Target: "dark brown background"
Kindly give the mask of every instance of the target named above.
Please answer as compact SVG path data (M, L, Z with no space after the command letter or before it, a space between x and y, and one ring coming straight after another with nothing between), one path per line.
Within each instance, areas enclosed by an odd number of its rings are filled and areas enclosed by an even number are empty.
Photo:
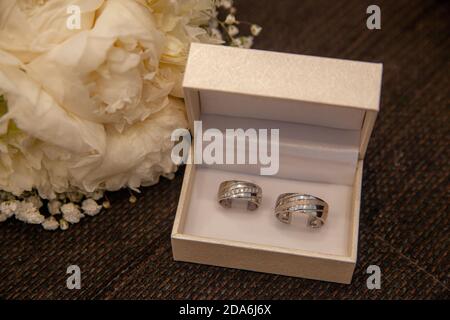
M360 299L393 298L449 298L449 237L448 192L449 158L448 149L449 127L449 99L450 7L448 1L424 0L381 1L269 0L239 0L239 19L260 23L265 29L254 47L262 49L384 63L382 107L368 151L365 164L360 230L359 257L352 285L345 285L185 263L173 262L171 255L170 235L182 180L180 171L174 181L163 180L157 186L145 189L137 204L129 205L127 192L111 194L112 209L94 218L87 218L65 232L50 232L12 220L0 225L0 298L90 298L113 299L117 298L174 299L229 299L248 298L273 299L328 298ZM382 31L367 31L365 24L367 5L377 3L382 8ZM82 272L82 289L76 292L66 289L66 267L71 264L80 265ZM370 291L366 287L366 268L373 263L382 268L382 289Z

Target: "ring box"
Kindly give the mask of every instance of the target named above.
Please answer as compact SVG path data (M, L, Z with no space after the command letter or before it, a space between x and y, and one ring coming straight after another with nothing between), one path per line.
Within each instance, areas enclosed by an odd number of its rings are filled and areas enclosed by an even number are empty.
M358 234L363 160L379 108L382 74L381 64L219 46L193 43L191 47L183 84L187 112L194 144L202 137L194 133L194 121L202 120L203 131L213 127L224 133L226 129L279 129L279 169L275 175L261 175L261 165L187 164L178 207L172 233L172 251L175 260L350 284L357 259ZM327 223L320 229L307 228L304 215L296 215L290 225L281 224L274 215L275 202L278 195L287 192L297 192L317 196L330 204ZM246 180L257 184L262 188L263 199L259 209L250 213L243 208L225 209L217 202L217 190L220 183L226 180Z

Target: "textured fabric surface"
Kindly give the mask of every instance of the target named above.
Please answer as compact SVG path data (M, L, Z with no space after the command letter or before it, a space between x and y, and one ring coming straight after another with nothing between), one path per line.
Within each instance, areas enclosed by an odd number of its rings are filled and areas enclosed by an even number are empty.
M312 0L238 0L239 19L260 23L265 28L254 47L262 49L384 63L382 107L366 156L361 213L358 263L351 286L186 263L174 262L171 255L170 235L182 181L182 169L173 181L163 180L156 186L145 189L135 205L128 203L128 192L110 193L112 208L96 217L85 219L65 232L50 232L12 220L0 225L0 298L19 299L29 298L100 299L134 298L157 299L222 299L255 298L264 299L341 298L346 299L449 298L449 216L448 212L449 150L449 55L450 5L447 1L428 0L376 1L382 10L382 31L369 31L366 27L366 8L371 2L363 0L344 1ZM79 265L82 271L82 290L66 289L66 268L73 263ZM382 290L368 290L366 286L366 268L374 263L382 269Z

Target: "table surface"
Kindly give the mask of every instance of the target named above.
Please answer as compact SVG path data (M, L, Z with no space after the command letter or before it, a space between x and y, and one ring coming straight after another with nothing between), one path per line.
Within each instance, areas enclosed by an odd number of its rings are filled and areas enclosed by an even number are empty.
M449 298L449 220L448 209L449 153L449 54L450 2L427 0L376 1L382 11L382 30L371 31L366 28L366 8L372 1L284 0L237 0L239 19L261 24L264 28L254 47L260 49L384 63L382 106L368 150L365 163L359 239L359 257L352 284L346 285L172 261L170 235L182 182L182 168L171 182L163 179L158 185L144 189L136 205L130 205L126 191L108 194L113 208L96 217L86 219L64 232L51 232L13 220L0 224L0 298L99 299L137 298L154 299L308 299ZM66 289L66 268L73 264L80 266L82 273L82 290ZM379 265L382 272L382 289L367 290L368 265Z

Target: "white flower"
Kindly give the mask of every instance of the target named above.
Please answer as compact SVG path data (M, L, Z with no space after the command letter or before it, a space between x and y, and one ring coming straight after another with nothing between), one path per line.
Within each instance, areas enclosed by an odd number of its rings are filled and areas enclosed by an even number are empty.
M262 27L258 25L254 24L252 24L250 28L250 30L253 36L257 36L261 33L262 29Z
M96 201L92 199L87 199L83 201L82 206L83 213L90 216L94 216L96 215L101 211L102 207L101 205L98 205Z
M240 37L236 39L234 39L234 44L239 47L242 48L250 48L253 44L254 39L252 36L248 36L246 37Z
M61 211L63 215L64 220L68 222L73 224L75 223L79 223L80 221L84 216L76 205L72 203L66 203L68 204L64 204L61 208Z
M0 203L0 222L4 222L16 213L19 203L18 201L14 200L9 200L1 202Z
M46 218L42 225L45 230L55 230L59 228L59 222L53 217L48 217L50 218Z
M69 228L69 224L66 220L62 219L60 219L59 223L61 231L62 230L67 230Z
M15 214L16 211L19 205L19 202L15 200L11 200L9 201L5 201L0 203L0 213L8 218Z
M237 22L235 16L232 14L228 14L225 20L225 23L228 24L235 24Z
M41 198L35 195L34 196L30 196L26 198L25 199L26 202L29 202L33 204L33 206L37 208L38 209L42 207L43 205Z
M116 190L126 187L136 190L140 187L155 184L161 175L170 176L176 169L170 158L172 145L170 135L174 129L187 127L181 85L190 42L205 42L218 43L199 25L207 25L210 15L204 11L214 12L214 3L209 0L164 0L154 1L132 0L90 0L22 1L0 1L0 93L6 100L8 109L0 107L0 189L19 195L36 188L42 198L55 199L57 194L75 190L87 194L100 190ZM79 5L82 10L82 30L68 30L65 26L68 4Z
M58 200L54 199L54 200L49 201L47 205L48 210L51 215L56 215L61 213L60 209L62 205L62 203Z
M131 195L129 198L129 202L133 204L135 204L137 201L137 197L135 195Z
M239 33L239 29L234 25L231 25L228 27L228 31L229 35L233 37L234 36L238 34Z
M230 9L233 5L233 0L220 0L219 2L219 6L221 6L225 8L226 9Z
M108 209L112 206L111 205L109 201L107 200L105 200L102 205L104 207L102 208Z
M15 213L15 217L19 220L27 223L34 224L40 224L44 222L45 218L44 216L40 214L39 210L30 202L29 202L24 201L20 202Z

